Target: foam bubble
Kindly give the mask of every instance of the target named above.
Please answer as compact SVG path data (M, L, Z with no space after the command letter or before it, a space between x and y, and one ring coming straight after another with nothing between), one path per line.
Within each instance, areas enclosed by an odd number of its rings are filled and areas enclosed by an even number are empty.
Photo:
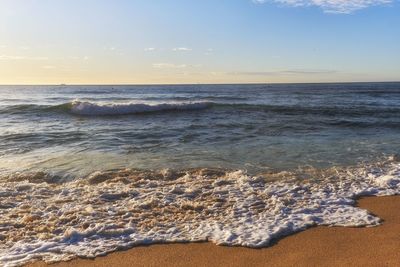
M86 179L60 184L23 180L11 180L0 182L0 197L2 207L0 211L0 264L4 266L16 266L40 259L50 262L68 260L76 256L91 258L120 249L145 244L175 242L210 241L220 245L237 245L257 248L267 246L275 239L307 228L314 225L343 226L372 226L380 224L380 219L355 206L355 198L362 195L388 195L400 193L400 163L388 162L384 164L339 169L335 168L324 170L306 170L309 180L297 179L295 173L285 173L280 175L288 178L268 183L271 177L261 176L251 176L242 171L228 172L220 170L199 169L175 172L170 170L157 172L134 170L95 173Z

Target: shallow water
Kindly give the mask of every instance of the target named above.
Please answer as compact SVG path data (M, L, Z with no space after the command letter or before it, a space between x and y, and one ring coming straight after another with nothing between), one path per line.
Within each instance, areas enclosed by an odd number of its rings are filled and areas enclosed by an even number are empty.
M169 242L210 241L217 244L256 247L268 246L273 240L315 225L344 226L374 226L380 224L380 219L355 206L355 198L365 195L391 195L400 193L400 165L398 156L400 149L400 83L365 83L359 84L239 85L123 86L0 86L0 265L15 266L40 259L50 262L70 259L77 256L94 257L119 249L144 244Z

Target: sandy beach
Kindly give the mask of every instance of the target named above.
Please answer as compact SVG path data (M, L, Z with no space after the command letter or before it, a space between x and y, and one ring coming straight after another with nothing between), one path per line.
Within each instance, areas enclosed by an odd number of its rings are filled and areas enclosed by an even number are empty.
M273 246L262 249L251 249L239 247L227 247L219 246L209 243L183 244L153 245L146 247L137 247L126 251L116 252L104 257L100 257L93 260L79 259L68 262L59 263L52 265L57 267L78 266L350 266L397 266L400 262L400 196L393 196L389 197L369 197L360 199L357 204L384 220L382 226L365 228L317 227L292 235L277 241ZM49 266L42 262L37 262L27 266L31 267Z
M60 0L56 1L0 0L0 267L33 267L228 266L323 266L400 266L400 45L400 33L400 0L242 0L234 1L196 0L176 1L170 0L100 1Z

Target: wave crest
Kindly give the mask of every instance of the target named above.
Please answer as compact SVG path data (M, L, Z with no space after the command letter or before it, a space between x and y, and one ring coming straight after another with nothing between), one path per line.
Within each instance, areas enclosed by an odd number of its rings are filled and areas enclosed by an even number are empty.
M177 111L200 110L206 109L211 106L212 102L194 102L172 103L147 104L141 103L101 103L86 101L75 100L69 104L69 109L71 113L78 115L93 116L116 115L125 115L134 114L151 113L165 111Z

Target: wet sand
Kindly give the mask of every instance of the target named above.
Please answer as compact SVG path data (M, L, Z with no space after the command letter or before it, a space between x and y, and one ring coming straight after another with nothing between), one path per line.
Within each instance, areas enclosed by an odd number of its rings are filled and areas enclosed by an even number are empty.
M126 251L116 252L104 257L99 257L93 260L81 259L50 265L56 267L89 266L97 266L102 267L117 266L121 267L128 266L400 266L400 196L390 197L368 197L359 200L358 205L385 220L380 227L360 228L326 227L315 227L279 240L271 247L260 249L251 249L239 247L223 247L208 243L182 244L154 245L146 247L137 247ZM37 262L27 266L34 267L43 267L48 265L42 262Z

